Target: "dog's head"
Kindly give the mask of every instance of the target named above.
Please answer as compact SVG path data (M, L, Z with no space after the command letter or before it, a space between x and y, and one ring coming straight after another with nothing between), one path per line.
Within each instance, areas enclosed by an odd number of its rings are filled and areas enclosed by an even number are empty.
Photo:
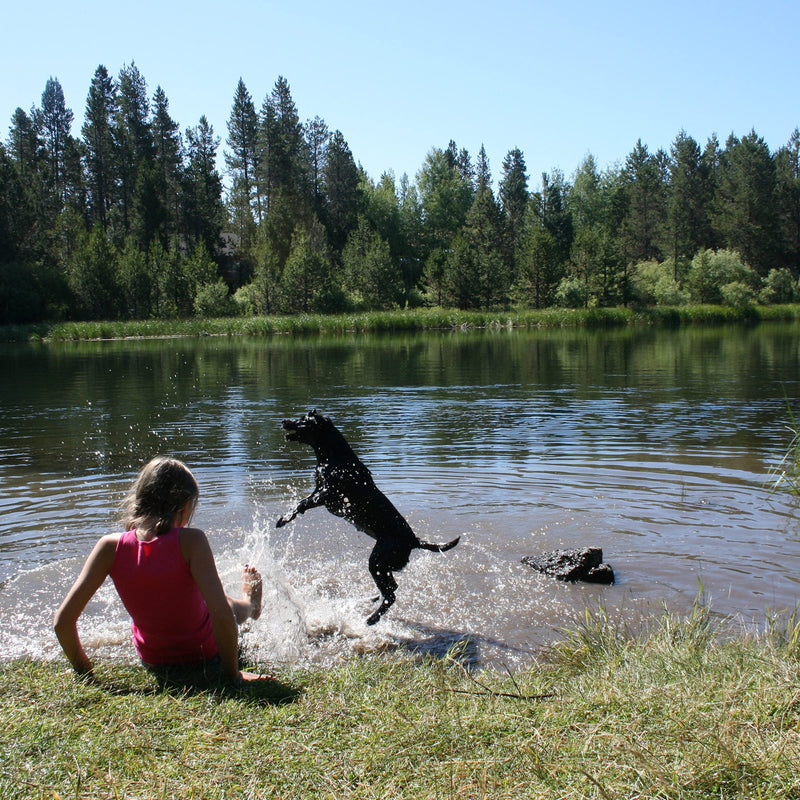
M285 437L287 441L296 441L307 444L313 445L318 442L323 433L332 425L330 418L312 409L306 414L296 419L284 419L281 426L287 432Z

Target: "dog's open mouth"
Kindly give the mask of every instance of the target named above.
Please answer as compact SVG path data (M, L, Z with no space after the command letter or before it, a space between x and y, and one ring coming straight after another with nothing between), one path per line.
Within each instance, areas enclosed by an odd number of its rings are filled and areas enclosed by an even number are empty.
M308 442L308 437L312 436L312 432L318 430L323 418L315 411L311 411L307 414L296 419L283 419L282 426L287 433L285 437L287 441L295 441Z
M298 441L298 433L301 423L297 420L287 419L282 421L282 427L287 432L284 438L288 441Z

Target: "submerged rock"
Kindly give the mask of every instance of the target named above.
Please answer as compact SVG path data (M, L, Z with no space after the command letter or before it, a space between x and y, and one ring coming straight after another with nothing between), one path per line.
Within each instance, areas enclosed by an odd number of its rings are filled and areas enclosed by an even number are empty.
M610 565L603 562L602 548L596 547L588 547L583 549L559 550L549 552L536 556L527 556L522 559L523 563L543 573L554 576L557 580L566 581L583 581L595 583L614 584L614 572Z

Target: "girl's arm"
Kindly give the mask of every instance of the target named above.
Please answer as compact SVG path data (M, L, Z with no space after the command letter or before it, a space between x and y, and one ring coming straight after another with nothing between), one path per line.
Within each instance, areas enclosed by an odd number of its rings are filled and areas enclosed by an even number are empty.
M88 557L78 577L62 602L54 618L54 627L56 635L66 656L78 674L91 675L92 665L81 644L77 630L77 621L89 601L103 583L110 571L114 558L118 535L108 535L99 540Z
M221 583L211 549L206 536L202 530L190 528L182 528L180 534L181 550L188 565L191 573L208 607L214 635L219 651L222 666L231 678L238 681L248 677L240 672L238 665L238 627L232 610Z

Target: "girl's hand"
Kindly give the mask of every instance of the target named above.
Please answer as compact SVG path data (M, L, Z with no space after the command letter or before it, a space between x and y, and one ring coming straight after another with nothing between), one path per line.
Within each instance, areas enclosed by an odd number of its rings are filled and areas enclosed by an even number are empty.
M240 674L240 682L243 683L254 682L259 681L274 680L273 676L266 674L260 674L243 671Z

